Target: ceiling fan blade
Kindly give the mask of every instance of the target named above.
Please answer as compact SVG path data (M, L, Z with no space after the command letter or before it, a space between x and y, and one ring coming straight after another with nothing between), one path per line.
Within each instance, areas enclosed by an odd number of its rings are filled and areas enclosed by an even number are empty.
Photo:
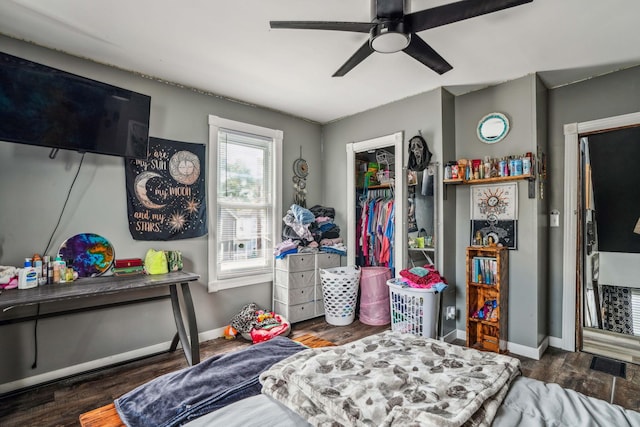
M454 68L429 45L416 34L412 34L410 43L403 51L415 59L441 75Z
M412 13L406 15L404 22L409 31L414 32L419 32L428 29L452 23L482 15L532 2L534 0L463 0L456 2Z
M351 22L312 21L270 21L270 25L272 29L301 29L324 30L344 31L353 32L369 33L370 30L378 24L373 23Z
M341 77L343 76L352 69L374 52L370 45L369 40L367 40L338 70L334 73L332 77Z

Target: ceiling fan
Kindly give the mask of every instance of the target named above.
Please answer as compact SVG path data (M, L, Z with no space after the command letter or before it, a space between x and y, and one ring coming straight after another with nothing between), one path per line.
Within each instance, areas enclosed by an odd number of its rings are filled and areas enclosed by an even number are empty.
M387 53L402 51L433 70L439 74L443 74L454 68L416 33L429 29L532 2L534 0L464 0L408 14L410 0L371 0L372 22L295 21L269 21L272 29L304 29L327 30L369 33L369 39L334 73L333 77L343 76L374 52Z

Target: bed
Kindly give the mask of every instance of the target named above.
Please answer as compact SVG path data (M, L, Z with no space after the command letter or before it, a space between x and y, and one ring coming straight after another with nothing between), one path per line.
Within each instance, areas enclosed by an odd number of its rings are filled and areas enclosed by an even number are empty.
M234 353L212 358L198 365L160 377L116 399L115 406L124 424L131 426L262 426L382 426L389 425L412 426L430 425L443 426L640 426L640 414L576 392L521 376L518 359L495 353L483 352L422 337L385 331L341 346L308 348L287 338L279 337Z

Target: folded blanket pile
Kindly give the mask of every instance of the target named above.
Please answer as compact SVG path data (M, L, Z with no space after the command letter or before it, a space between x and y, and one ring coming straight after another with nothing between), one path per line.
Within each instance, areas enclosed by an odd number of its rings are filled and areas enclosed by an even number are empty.
M276 364L259 377L263 386L262 393L275 398L314 425L370 426L410 425L431 426L484 426L490 424L512 381L519 373L519 360L508 356L475 350L409 334L401 334L388 331L341 346L306 350Z
M191 420L247 397L259 394L261 386L258 380L259 374L277 362L306 348L298 343L283 337L276 337L270 340L236 352L211 357L194 366L163 375L125 394L114 402L120 418L128 427L145 426L164 427L181 425Z
M447 284L445 278L440 275L433 265L428 264L423 267L415 267L408 269L404 269L399 272L399 274L410 287L419 288L429 288L436 287L439 292L447 288Z

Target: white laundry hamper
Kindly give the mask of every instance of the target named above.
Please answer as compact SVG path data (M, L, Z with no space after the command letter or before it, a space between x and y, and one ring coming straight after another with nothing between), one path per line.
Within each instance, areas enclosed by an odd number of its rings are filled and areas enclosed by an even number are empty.
M324 269L320 269L320 275L322 287L326 322L336 326L343 326L351 324L355 319L355 312L361 271L359 267L355 266L344 266Z
M387 281L386 283L389 288L390 296L390 306L391 326L392 332L407 333L432 338L436 338L436 288L416 288L410 287L400 279L396 278Z

